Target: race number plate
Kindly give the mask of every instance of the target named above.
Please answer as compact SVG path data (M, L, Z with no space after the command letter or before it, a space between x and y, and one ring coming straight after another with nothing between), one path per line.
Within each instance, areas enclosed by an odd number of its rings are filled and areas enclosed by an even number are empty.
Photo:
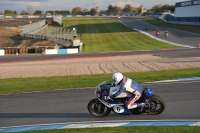
M124 107L120 106L114 106L113 109L116 113L123 113L124 111Z

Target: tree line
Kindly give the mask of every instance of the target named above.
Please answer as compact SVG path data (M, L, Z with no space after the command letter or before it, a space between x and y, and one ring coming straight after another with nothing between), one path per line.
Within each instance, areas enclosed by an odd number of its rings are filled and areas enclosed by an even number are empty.
M89 9L88 8L82 9L81 7L77 7L73 8L71 12L68 10L51 10L44 12L41 10L36 10L35 12L31 13L30 11L30 7L26 10L28 11L22 10L19 14L21 15L44 15L48 13L51 13L53 15L88 15L105 14L119 14L134 13L139 13L141 12L141 8L139 7L134 7L129 4L127 4L123 7L125 8L122 8L118 6L109 5L107 8L107 10L98 10L98 7L96 7ZM159 4L152 7L151 9L147 10L147 12L164 12L166 10L170 10L172 12L176 11L175 10L175 6L173 5L163 5ZM16 11L10 10L6 10L5 9L4 14L7 14L17 15L18 13ZM0 13L1 14L3 14L3 13Z

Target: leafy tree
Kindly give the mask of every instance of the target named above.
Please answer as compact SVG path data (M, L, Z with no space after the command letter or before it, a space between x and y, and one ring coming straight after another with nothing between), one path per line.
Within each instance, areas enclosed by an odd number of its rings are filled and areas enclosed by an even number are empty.
M81 14L82 10L82 8L80 7L75 7L74 9L73 7L71 14L75 15L80 14Z
M176 11L175 10L175 5L163 5L167 7L164 7L164 10L170 10L172 12Z
M141 7L138 7L137 9L137 13L141 13Z
M17 14L17 12L12 10L6 10L5 9L4 14Z
M83 11L84 13L89 12L89 11L86 7Z
M133 12L133 8L130 4L126 4L123 10L124 12L128 13L132 13Z
M14 14L17 14L16 10L15 12L14 10Z
M160 5L156 5L152 7L149 11L158 12L164 12L164 10L170 10L172 12L176 11L175 10L175 6L173 5L162 5L158 4Z
M107 13L112 14L114 13L114 6L113 5L109 5L107 11Z
M92 8L90 11L91 14L94 15L98 14L98 12L96 8Z
M61 10L61 15L69 15L70 13L70 11L68 10Z
M58 10L54 11L46 11L45 15L46 14L49 13L53 15L69 15L70 13L70 11L66 10Z
M26 11L22 10L20 14L21 15L29 15Z
M123 12L121 8L122 7L119 7L115 6L115 13L120 14Z
M121 7L110 5L109 4L107 11L107 13L112 14L119 14L123 12L121 8Z
M162 10L163 5L159 4L160 5L156 5L151 8L151 11L157 12L161 12Z
M133 6L132 12L134 13L138 13L141 9L135 8Z
M102 10L98 13L102 14L106 14L107 11L106 10Z
M44 12L40 10L36 10L33 14L34 15L42 15L43 13Z

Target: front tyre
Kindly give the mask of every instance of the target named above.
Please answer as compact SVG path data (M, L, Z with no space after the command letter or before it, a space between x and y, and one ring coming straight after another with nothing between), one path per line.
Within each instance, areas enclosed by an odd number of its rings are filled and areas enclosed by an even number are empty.
M93 115L97 117L102 117L107 116L110 112L111 110L97 99L94 99L89 102L87 107L89 112Z
M157 115L163 112L165 108L165 104L164 100L160 97L156 95L152 95L154 96L148 98L147 100L146 98L147 101L145 106L147 106L146 112L153 115Z

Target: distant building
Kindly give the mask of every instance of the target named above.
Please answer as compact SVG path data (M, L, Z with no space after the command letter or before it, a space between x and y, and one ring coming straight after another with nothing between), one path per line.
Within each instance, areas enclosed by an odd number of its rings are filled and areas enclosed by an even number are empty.
M51 18L52 17L51 13L49 13L47 12L45 16L47 18Z
M179 19L181 21L197 22L200 22L200 0L193 0L189 1L179 2L175 4L175 17Z
M141 14L148 12L146 11L148 10L145 10L143 5L141 5Z

